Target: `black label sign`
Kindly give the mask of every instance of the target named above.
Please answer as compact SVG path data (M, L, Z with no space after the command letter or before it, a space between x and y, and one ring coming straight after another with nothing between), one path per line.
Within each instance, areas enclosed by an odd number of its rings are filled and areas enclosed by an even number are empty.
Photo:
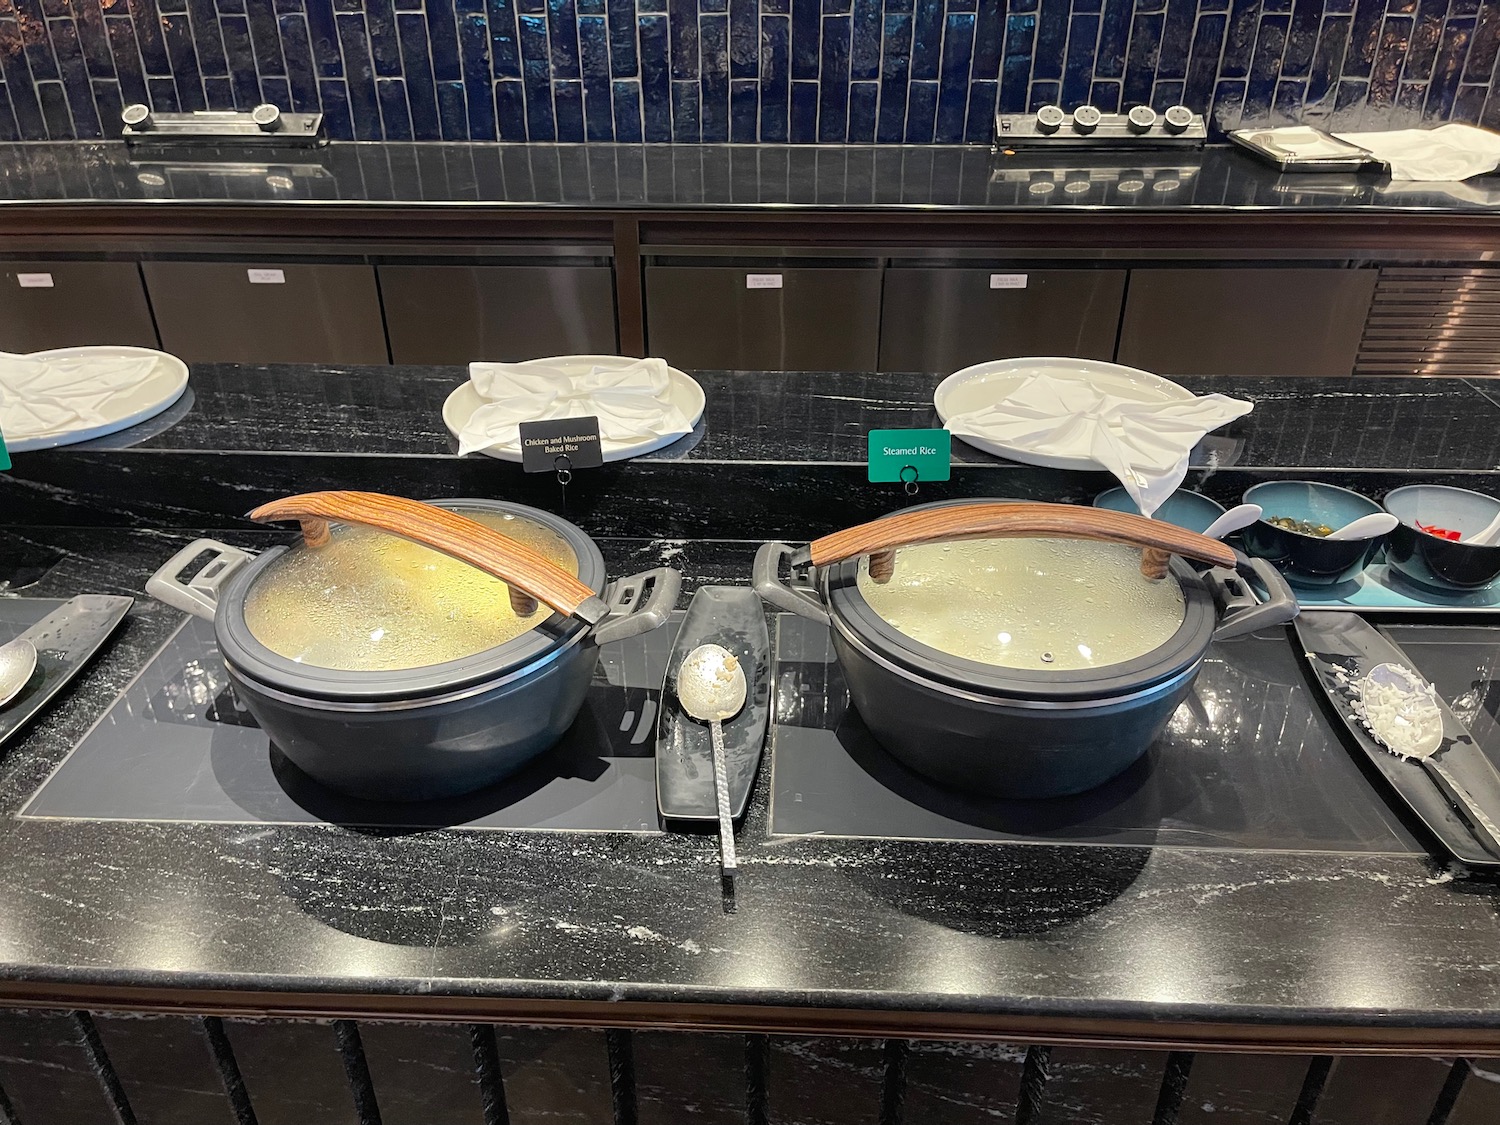
M518 425L524 472L529 473L600 467L603 463L598 417L581 417L524 423Z

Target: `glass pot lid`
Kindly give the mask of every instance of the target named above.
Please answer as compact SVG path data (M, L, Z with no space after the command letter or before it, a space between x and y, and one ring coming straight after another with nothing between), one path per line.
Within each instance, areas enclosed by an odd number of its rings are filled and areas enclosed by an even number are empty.
M460 560L387 531L361 525L332 524L330 542L315 549L300 543L271 562L246 590L243 620L253 638L273 653L299 664L345 671L389 671L423 668L469 657L512 641L548 619L552 612L545 604L520 617L512 609L508 584ZM522 514L466 507L462 514L523 544L572 575L580 573L577 552L558 531Z
M857 591L874 614L905 637L936 651L995 668L1030 672L1099 670L1135 660L1167 644L1183 625L1187 606L1181 583L1172 576L1156 581L1141 575L1141 550L1132 546L1079 539L1005 538L911 545L896 549L894 575L883 585L870 578L868 556L859 561Z

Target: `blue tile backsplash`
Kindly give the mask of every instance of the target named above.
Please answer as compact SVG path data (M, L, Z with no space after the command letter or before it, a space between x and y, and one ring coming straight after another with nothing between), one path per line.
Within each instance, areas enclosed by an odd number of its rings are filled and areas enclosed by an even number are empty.
M1500 42L1499 0L897 0L0 0L0 140L93 138L118 134L121 106L144 101L159 111L247 108L266 100L295 111L323 111L332 136L345 139L923 143L988 142L995 110L1022 111L1050 102L1115 110L1139 103L1207 109L1216 128L1300 121L1346 129L1395 127L1452 119L1500 127L1494 75Z

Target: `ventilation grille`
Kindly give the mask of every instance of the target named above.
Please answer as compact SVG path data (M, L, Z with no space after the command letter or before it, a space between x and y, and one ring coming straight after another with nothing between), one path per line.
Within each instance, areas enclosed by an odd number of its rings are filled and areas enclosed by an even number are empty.
M1386 268L1381 270L1359 351L1355 374L1374 376L1500 376L1500 269L1434 268Z

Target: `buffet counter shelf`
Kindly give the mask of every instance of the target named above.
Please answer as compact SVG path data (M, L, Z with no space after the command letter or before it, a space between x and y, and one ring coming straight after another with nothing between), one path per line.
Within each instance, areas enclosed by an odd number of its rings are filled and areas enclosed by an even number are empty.
M1122 843L1043 832L1024 842L868 838L773 831L769 769L762 769L741 834L739 911L724 912L712 835L674 832L368 831L323 824L178 823L16 815L184 620L140 593L151 570L203 530L249 547L286 539L238 516L271 495L323 487L370 487L410 495L501 495L565 512L601 542L612 575L670 562L695 584L745 581L761 537L802 537L901 505L897 492L864 484L857 454L868 426L926 422L926 377L705 373L709 430L693 450L585 473L561 496L553 479L481 457L454 458L435 411L461 371L208 368L193 371L194 407L172 430L128 446L24 453L0 480L9 565L43 577L5 594L50 599L86 592L136 595L126 626L76 685L0 758L0 1003L16 1006L429 1019L965 1038L1278 1051L1500 1054L1500 929L1496 886L1430 858L1423 838L1398 818L1364 831L1361 846L1273 841L1248 807L1225 838ZM1269 475L1316 475L1372 491L1417 478L1495 488L1500 393L1477 381L1189 382L1258 398L1229 467L1203 466L1189 481L1224 496ZM1039 471L973 455L926 498L989 493L1086 500L1105 485L1096 474ZM1275 748L1294 736L1253 698L1223 695L1224 722L1252 723L1251 743ZM781 706L821 698L809 677ZM1192 796L1164 797L1162 824Z

